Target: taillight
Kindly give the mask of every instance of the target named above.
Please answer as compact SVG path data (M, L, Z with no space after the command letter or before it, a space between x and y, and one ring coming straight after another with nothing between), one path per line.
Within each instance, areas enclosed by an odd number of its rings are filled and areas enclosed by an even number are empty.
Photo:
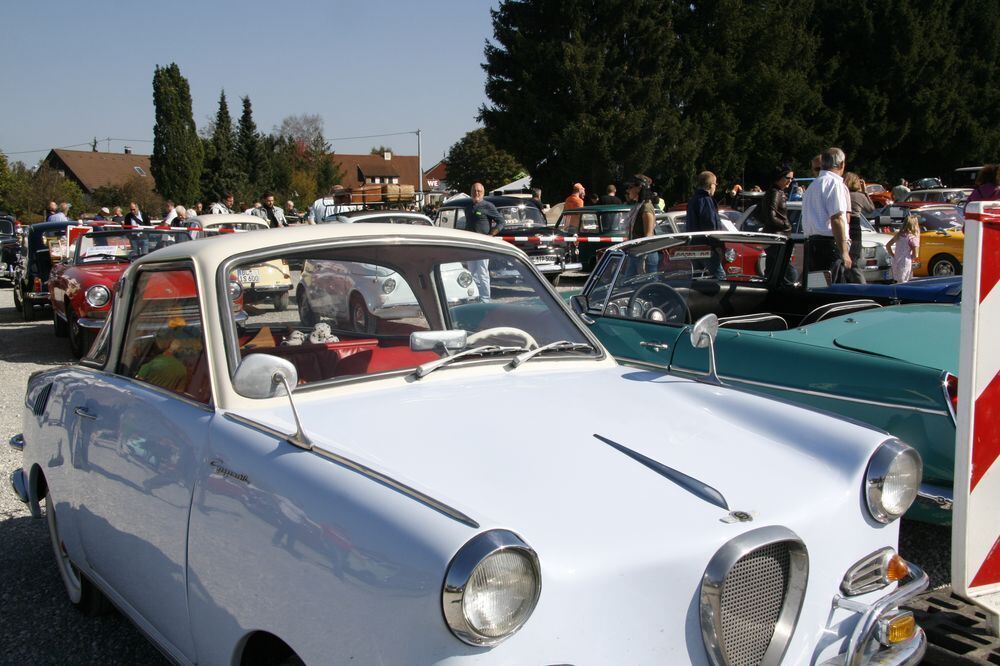
M946 371L943 383L946 397L953 422L957 423L958 389L958 377Z
M40 278L36 277L33 281L33 292L42 292L42 282Z

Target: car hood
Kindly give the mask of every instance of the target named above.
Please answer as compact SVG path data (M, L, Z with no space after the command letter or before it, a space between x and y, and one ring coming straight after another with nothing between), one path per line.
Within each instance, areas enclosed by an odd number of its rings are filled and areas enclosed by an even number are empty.
M845 318L839 318L811 326L810 333L822 327L828 328L834 333L833 344L838 347L878 355L957 374L960 327L960 308L954 305L934 304L917 304L876 309L853 313Z
M113 263L100 263L79 265L68 268L65 274L67 279L76 279L82 288L94 284L114 285L130 264L123 262L115 262Z
M676 535L731 534L729 510L748 512L756 521L747 527L782 523L808 532L820 511L833 520L860 525L859 482L871 453L887 434L748 393L651 372L610 366L579 372L551 369L562 364L580 367L580 363L539 363L542 370L525 366L511 372L498 365L440 370L424 379L377 390L363 386L356 391L334 388L296 394L296 402L304 428L316 446L370 467L457 509L482 525L514 528L535 544L593 542L633 545L647 553L651 542L677 551ZM635 458L643 456L717 490L729 505L726 510L685 486L678 474L671 480ZM278 404L272 409L243 415L285 432L293 431L288 406ZM539 405L539 409L506 412L503 405ZM594 435L636 452L633 457Z

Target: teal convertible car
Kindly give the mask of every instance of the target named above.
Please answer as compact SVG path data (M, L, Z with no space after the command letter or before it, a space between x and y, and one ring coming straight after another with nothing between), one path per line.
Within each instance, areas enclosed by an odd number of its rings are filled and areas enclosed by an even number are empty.
M950 523L955 439L960 307L952 304L914 304L883 307L877 300L851 300L824 290L823 274L797 276L817 286L813 289L790 285L786 258L801 252L792 241L761 235L715 233L660 236L623 243L607 251L580 294L571 300L573 308L620 362L687 377L708 375L709 353L690 344L690 325L706 314L717 314L720 323L714 350L719 381L728 386L741 388L850 418L890 432L917 449L923 457L924 477L919 500L906 516L934 523ZM762 252L774 262L768 276L727 273L725 279L717 278L712 264L736 252ZM705 417L727 419L722 412Z

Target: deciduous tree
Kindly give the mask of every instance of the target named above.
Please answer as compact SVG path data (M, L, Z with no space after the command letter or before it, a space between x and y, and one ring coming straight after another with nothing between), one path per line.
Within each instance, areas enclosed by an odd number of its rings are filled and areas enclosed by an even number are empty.
M452 188L468 192L472 182L483 182L486 192L524 176L526 172L513 156L495 146L490 142L485 129L480 128L468 133L450 148L446 159L448 166L448 183Z

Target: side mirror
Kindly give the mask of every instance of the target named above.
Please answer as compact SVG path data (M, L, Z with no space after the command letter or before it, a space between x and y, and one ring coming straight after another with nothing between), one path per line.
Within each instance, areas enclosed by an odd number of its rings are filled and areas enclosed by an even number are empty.
M452 351L462 351L467 345L467 330L445 330L441 331L430 331L414 332L410 334L410 351L435 351L441 353L448 354Z
M570 301L573 311L577 314L583 314L589 309L589 300L587 296L582 294L573 295Z
M241 362L236 371L234 378L234 387L237 393L247 398L260 399L275 397L286 392L284 386L291 388L297 384L297 372L294 365L286 359L266 354L259 353L246 356Z
M718 385L722 385L717 373L714 345L718 333L719 325L718 317L714 314L707 314L699 319L692 328L690 336L692 346L696 348L709 348L709 370L705 381Z

